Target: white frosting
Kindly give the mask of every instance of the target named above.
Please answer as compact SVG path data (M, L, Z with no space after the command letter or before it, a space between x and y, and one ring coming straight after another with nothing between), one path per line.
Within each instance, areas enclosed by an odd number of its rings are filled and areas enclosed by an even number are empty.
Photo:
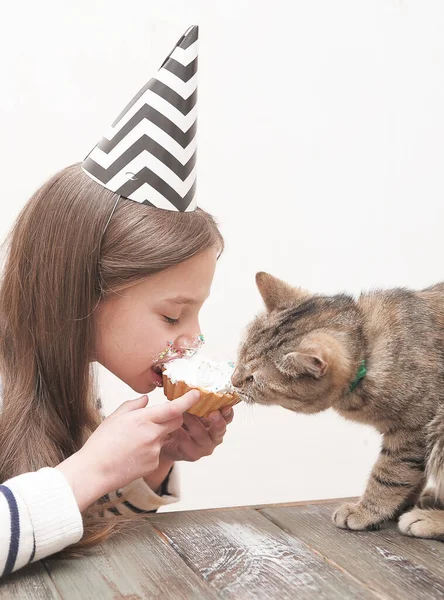
M198 387L206 390L210 392L230 393L234 391L230 380L234 370L234 364L230 362L216 362L198 355L192 356L194 357L177 359L169 362L165 364L164 374L175 384L181 380L191 387Z

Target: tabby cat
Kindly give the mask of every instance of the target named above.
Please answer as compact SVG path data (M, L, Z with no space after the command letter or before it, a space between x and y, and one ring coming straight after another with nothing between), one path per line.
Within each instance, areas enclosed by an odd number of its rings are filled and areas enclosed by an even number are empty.
M399 527L404 534L444 540L444 398L444 284L439 284L422 291L398 289L365 293L356 300L349 295L321 296L296 288L266 273L259 273L255 278L267 310L249 325L245 339L240 346L238 360L232 381L245 401L265 405L277 404L295 412L316 413L331 407L346 418L375 427L382 435L381 450L365 491L358 503L342 505L332 518L338 527L353 530L375 529L385 521L400 516ZM428 478L434 479L434 489L425 489Z

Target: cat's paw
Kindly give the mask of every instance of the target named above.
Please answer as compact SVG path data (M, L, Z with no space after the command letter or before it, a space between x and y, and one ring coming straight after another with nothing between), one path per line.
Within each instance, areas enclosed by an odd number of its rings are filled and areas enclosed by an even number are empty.
M444 540L444 511L440 510L422 510L417 508L402 515L399 519L399 529L403 534L415 537Z
M333 523L339 528L359 531L360 530L371 530L378 529L379 523L374 514L371 513L359 503L355 504L349 503L338 508L333 515Z

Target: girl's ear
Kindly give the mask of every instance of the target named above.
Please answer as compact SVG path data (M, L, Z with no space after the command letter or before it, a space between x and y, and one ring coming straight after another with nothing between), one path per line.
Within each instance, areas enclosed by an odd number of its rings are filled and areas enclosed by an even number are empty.
M296 288L277 278L265 272L260 272L256 274L256 283L263 300L269 313L279 307L284 306L293 300L302 299L310 295L308 292L300 288Z

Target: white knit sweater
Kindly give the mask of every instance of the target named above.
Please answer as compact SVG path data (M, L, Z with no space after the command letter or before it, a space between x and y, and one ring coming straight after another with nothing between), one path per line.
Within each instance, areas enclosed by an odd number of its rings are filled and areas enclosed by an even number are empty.
M59 470L47 467L35 472L25 473L0 484L0 578L30 563L57 552L81 539L83 532L82 518L72 490L64 476ZM160 507L178 501L178 488L177 471L173 468L159 495L153 492L143 479L139 479L124 488L106 496L104 500L112 506L104 511L104 518L112 514L139 517L155 511Z

